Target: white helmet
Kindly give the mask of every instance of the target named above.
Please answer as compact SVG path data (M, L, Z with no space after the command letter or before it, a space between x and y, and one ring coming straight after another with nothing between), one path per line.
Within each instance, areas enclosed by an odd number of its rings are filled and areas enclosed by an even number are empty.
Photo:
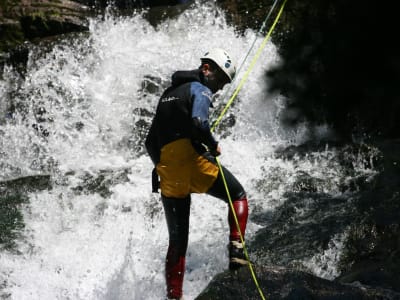
M231 81L232 81L235 75L236 71L236 66L233 60L228 53L224 50L220 48L215 48L205 53L201 59L201 60L206 59L212 60L212 61L216 63L219 68L227 75L230 80Z

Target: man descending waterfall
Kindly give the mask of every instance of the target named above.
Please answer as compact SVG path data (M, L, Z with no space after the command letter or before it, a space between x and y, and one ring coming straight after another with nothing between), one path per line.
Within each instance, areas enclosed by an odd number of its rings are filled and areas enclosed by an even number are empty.
M146 139L146 148L156 168L155 180L160 177L161 197L166 217L169 234L169 245L166 258L165 268L168 299L180 299L182 295L182 289L185 266L185 258L188 242L189 221L191 193L206 193L229 203L228 196L215 157L222 153L218 143L211 133L209 121L209 108L212 104L212 94L223 88L225 84L230 83L235 75L236 67L228 53L222 49L216 48L206 53L201 59L201 66L197 69L189 71L177 71L172 76L172 85L166 89L159 101L155 115ZM237 228L232 211L229 207L228 220L230 229L229 242L229 270L236 270L247 263L243 251L243 247L240 237L240 231L244 237L248 215L248 207L246 194L241 184L226 168L222 167L223 174L227 183L240 230Z

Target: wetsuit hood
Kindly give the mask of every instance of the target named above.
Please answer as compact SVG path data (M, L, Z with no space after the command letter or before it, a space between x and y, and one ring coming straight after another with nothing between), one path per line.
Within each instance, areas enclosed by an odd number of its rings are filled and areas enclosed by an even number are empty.
M172 80L171 87L174 88L180 85L190 82L199 82L202 84L206 86L205 81L206 81L204 75L199 68L194 70L184 71L177 71L173 74L171 78ZM214 107L212 102L210 102L210 107Z
M177 86L181 85L185 83L197 81L203 84L205 82L203 73L198 69L194 69L196 70L184 71L176 71L172 76L172 86Z

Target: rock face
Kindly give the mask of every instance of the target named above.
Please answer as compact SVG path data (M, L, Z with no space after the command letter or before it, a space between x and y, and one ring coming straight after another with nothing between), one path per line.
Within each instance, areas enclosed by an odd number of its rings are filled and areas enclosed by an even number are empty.
M51 180L49 175L39 175L35 176L29 176L7 181L0 181L0 251L6 250L13 251L17 248L16 240L19 238L24 227L23 216L19 208L28 202L28 198L27 193L40 190L51 189Z
M400 294L395 292L365 287L361 288L355 286L347 285L319 278L310 274L303 272L275 266L256 266L255 270L258 282L266 299L272 299L276 300L283 299L294 299L298 300L303 299L336 299L340 300L353 299L375 299L400 299ZM210 300L257 299L261 299L260 294L255 284L248 268L243 268L237 272L225 272L220 274L213 279L208 286L195 300Z
M69 32L87 30L86 17L89 11L86 6L75 1L65 0L2 0L0 4L0 52L6 52L14 48L26 40L31 40L38 37L46 37Z
M293 191L287 195L288 200L271 213L264 212L249 216L257 223L262 224L264 228L260 229L249 243L249 255L254 264L259 284L267 299L400 299L399 224L400 204L400 140L395 140L375 141L374 147L363 145L347 145L337 149L338 155L334 157L346 170L346 174L351 175L352 153L371 153L369 161L365 160L365 164L374 164L379 172L372 178L368 176L353 176L354 180L343 182L342 188L346 192L340 196L331 197L318 191L316 178L301 173L293 185ZM196 300L217 299L261 299L249 271L245 268L236 273L225 272L216 276ZM348 228L337 267L340 275L331 281L320 278L309 273L297 263L329 247L329 240L339 232L344 232L344 228ZM295 155L300 156L319 148L315 145L304 146L289 148L276 155L290 159Z

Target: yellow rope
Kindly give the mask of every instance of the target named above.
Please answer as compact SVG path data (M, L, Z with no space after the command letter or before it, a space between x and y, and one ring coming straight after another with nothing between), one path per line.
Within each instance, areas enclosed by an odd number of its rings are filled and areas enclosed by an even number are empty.
M280 17L284 7L287 0L285 0L282 5L275 20L263 41L252 60L249 67L240 82L238 86L224 108L220 115L214 123L210 131L214 131L215 128L219 123L234 100L246 81L247 81L248 77L250 73L254 67L261 54L261 53L265 47L267 42L269 39Z
M230 208L233 213L234 220L238 231L240 236L241 243L242 243L245 256L248 263L249 268L252 275L253 280L260 295L263 300L265 300L264 294L263 293L260 287L255 273L248 254L247 249L245 246L245 242L241 231L232 201L230 194L222 168L218 158L216 158L217 163L220 170L221 176L223 180L229 201Z
M271 34L277 23L280 17L287 0L284 0L282 5L274 22L256 53L249 67L246 72L232 96L229 100L224 109L221 113L219 117L213 125L211 129L212 133L215 129L215 128L219 123L237 95L246 81L251 71L254 67ZM222 167L218 158L216 158L217 163L220 171L227 194L230 208L233 214L234 219L237 229L239 233L241 242L243 246L244 254L248 263L249 269L251 273L254 282L262 300L265 300L265 297L258 282L258 281L248 254L244 239L240 228L235 210L232 201L225 177L223 171Z

